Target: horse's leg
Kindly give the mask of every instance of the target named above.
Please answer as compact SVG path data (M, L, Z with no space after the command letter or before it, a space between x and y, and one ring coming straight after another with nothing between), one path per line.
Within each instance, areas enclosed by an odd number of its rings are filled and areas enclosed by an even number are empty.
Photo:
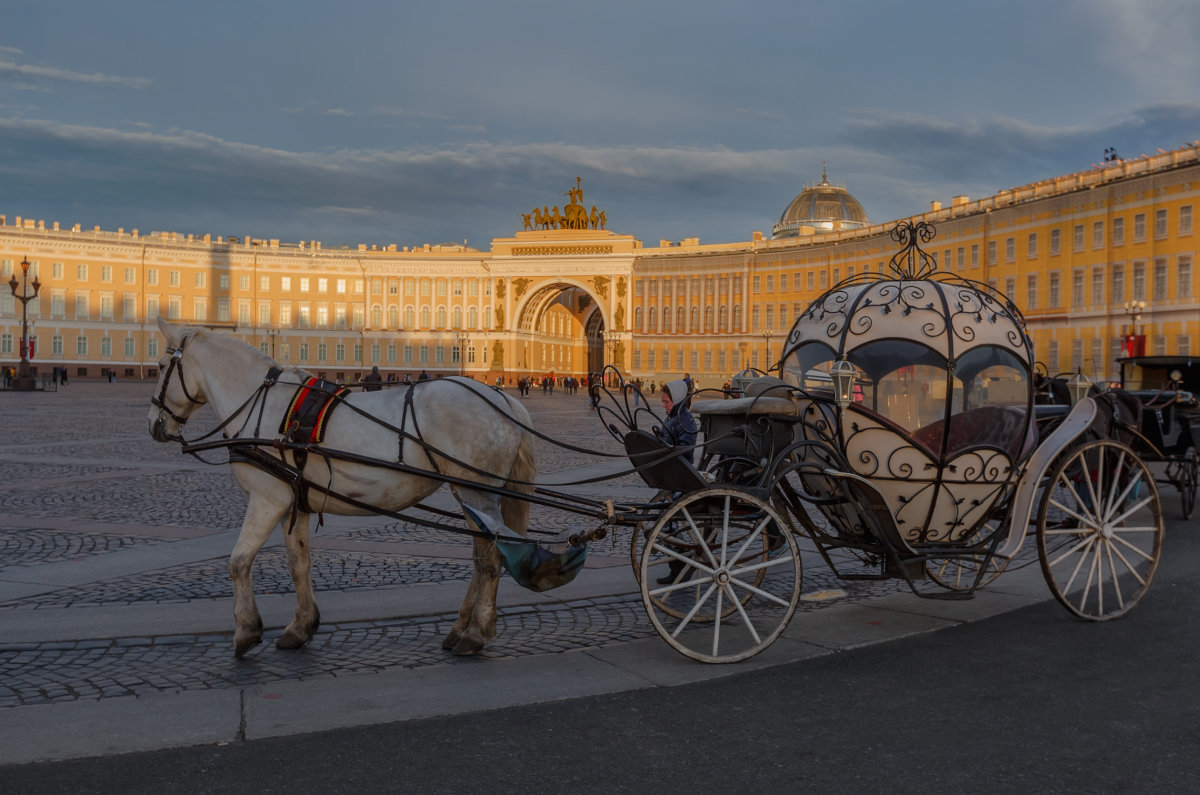
M473 549L473 574L455 623L442 645L457 655L474 655L496 636L496 599L501 569L501 558L492 540L485 538L475 538ZM493 495L461 489L458 495L461 500L472 508L486 515L499 524L501 512L498 499Z
M443 646L457 655L467 656L477 654L496 636L496 600L501 570L501 558L492 541L478 538L474 540L473 558L474 572L456 621L451 631L443 642Z
M233 587L235 626L235 656L240 659L250 649L261 642L263 626L254 596L252 580L252 570L254 559L271 532L282 518L286 509L255 492L249 492L249 503L241 531L230 558L229 569Z
M293 620L276 642L277 649L299 649L310 641L318 628L320 621L311 579L311 560L309 540L310 514L298 513L294 525L288 530L286 516L283 523L289 567L295 589L297 604Z

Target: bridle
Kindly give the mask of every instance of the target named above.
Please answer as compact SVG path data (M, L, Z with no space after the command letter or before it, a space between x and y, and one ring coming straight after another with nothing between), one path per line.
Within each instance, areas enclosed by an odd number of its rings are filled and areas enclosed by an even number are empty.
M188 417L178 415L167 406L165 398L173 375L178 371L178 379L185 398L193 405L205 405L207 401L198 399L189 392L184 376L182 362L184 342L182 340L177 348L171 347L166 348L171 355L158 393L151 401L152 405L159 409L161 423L161 415L165 414L182 427L187 422Z

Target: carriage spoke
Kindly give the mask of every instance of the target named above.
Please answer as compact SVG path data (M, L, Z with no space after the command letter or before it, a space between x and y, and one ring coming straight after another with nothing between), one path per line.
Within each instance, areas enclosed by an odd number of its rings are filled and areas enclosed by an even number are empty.
M1111 480L1106 491L1105 500L1101 510L1097 512L1102 521L1108 521L1122 499L1115 495L1121 484L1121 473L1124 466L1124 455L1121 454L1111 472ZM1097 478L1108 471L1104 465L1104 453L1101 449Z
M1098 575L1100 564L1100 545L1093 545L1093 554L1085 556L1090 559L1087 580L1080 595L1079 606L1080 610L1085 609L1087 603L1087 599L1094 581L1096 582L1099 605L1099 612L1103 614L1103 590L1100 586Z
M1125 566L1131 576L1135 578L1142 587L1146 587L1149 583L1141 576L1137 570L1115 545L1109 545L1110 549L1110 554L1115 554ZM1136 549L1133 550L1144 556L1144 553Z
M725 586L717 587L716 598L716 608L715 615L719 617L713 622L712 656L718 656L720 647L720 637L721 627L723 622L718 618L722 615L723 601L725 593ZM738 608L742 609L739 603Z
M730 596L731 600L736 606L737 611L741 617L746 628L749 632L755 644L761 644L761 639L754 625L741 602L735 598L730 588ZM714 655L717 653L714 643Z
M1079 560L1076 564L1066 585L1063 590L1069 592L1087 556L1088 549L1095 543L1095 536L1091 536L1080 543L1076 545L1070 550L1048 564L1052 567L1078 552Z
M1113 550L1111 544L1105 544L1105 548L1109 570L1111 575L1114 590L1118 603L1118 608L1124 609L1124 601L1119 580L1113 559Z
M1120 536L1119 534L1114 533L1112 540L1113 541L1121 544L1131 551L1144 558L1145 560L1150 561L1155 559L1145 551L1136 546Z
M788 605L787 601L765 591L739 579L731 577L730 583L738 585L748 591L767 600L782 605Z
M692 620L696 614L718 586L715 582L709 584L709 587L706 592L696 602L690 611L680 620L678 625L671 633L671 638L678 638L679 634L683 631Z

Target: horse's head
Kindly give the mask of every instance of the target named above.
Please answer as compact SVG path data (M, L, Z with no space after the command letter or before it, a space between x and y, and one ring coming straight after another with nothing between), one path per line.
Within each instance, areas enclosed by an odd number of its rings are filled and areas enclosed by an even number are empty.
M182 439L182 428L192 413L207 402L201 380L197 378L194 364L189 368L184 349L200 330L172 324L159 317L158 325L167 342L166 353L159 361L160 373L148 418L149 432L156 441L162 442Z

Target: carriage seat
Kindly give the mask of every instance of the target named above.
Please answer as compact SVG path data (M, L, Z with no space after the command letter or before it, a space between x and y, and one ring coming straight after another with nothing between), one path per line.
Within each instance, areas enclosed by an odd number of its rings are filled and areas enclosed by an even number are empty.
M697 414L732 415L799 415L799 403L793 396L791 388L782 380L773 376L762 376L749 383L744 390L745 397L730 399L721 399L697 401L692 404L692 410Z
M1029 455L1037 444L1036 423L1030 423L1023 438L1019 435L1019 429L1025 418L1025 412L1019 408L1004 406L982 406L951 416L950 433L947 442L947 454L951 455L970 447L989 445L1002 449L1015 461L1022 460ZM935 454L940 450L945 423L944 418L918 429L912 435L913 440Z
M703 415L795 415L799 412L796 404L791 398L777 397L743 397L731 399L712 399L694 402L691 408L695 413Z
M624 438L624 445L631 464L636 467L646 467L638 472L645 483L652 488L676 492L691 492L708 486L708 481L691 461L691 448L684 448L674 455L668 455L673 448L645 430L636 429L627 433Z

